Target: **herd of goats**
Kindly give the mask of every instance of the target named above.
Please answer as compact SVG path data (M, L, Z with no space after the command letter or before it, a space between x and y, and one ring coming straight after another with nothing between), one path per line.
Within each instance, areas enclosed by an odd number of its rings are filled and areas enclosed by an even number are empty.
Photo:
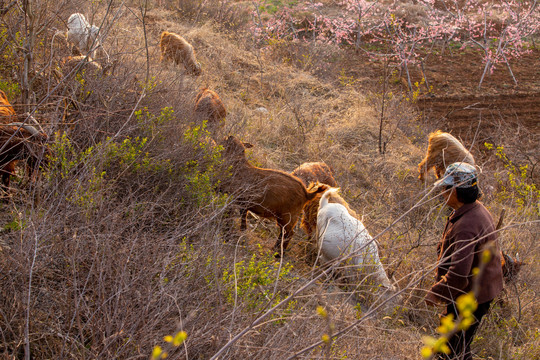
M311 237L316 232L317 253L325 263L338 259L348 259L348 268L360 273L369 274L375 285L391 292L395 290L380 261L376 242L372 238L356 214L338 193L337 183L329 166L323 162L305 163L290 173L277 170L260 168L250 164L244 152L251 144L242 142L233 135L220 142L224 165L232 170L232 175L222 181L219 190L228 193L237 193L237 189L246 189L241 194L234 197L234 204L240 209L242 230L246 229L248 211L264 218L275 219L280 229L280 233L274 248L276 256L280 257L287 248L297 222L301 218L301 228ZM24 162L30 176L34 181L40 166L47 166L47 160L51 154L47 136L37 121L27 114L19 117L9 102L4 92L0 91L0 172L2 176L1 191L8 193L10 177L14 176L18 161ZM99 38L99 27L89 24L83 14L76 13L69 16L67 38L77 56L70 56L65 63L72 66L100 69L101 67L93 58L97 51L108 58ZM427 171L434 167L437 179L443 175L447 164L459 161L475 164L472 154L453 135L439 130L430 134L426 156L418 166L420 180L424 181ZM177 65L183 64L187 72L196 76L201 75L201 65L197 62L193 46L182 37L172 32L163 31L160 38L161 61L171 60ZM224 104L214 91L204 88L197 94L194 111L210 125L222 123L227 114ZM520 263L503 253L503 270L506 276L512 276Z

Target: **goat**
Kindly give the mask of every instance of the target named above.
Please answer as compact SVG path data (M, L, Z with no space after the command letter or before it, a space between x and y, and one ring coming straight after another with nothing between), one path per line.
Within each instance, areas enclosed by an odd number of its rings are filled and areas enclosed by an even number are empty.
M339 203L329 203L329 197L337 195L338 188L330 188L324 192L321 198L317 218L317 244L323 261L328 262L337 259L349 261L352 266L347 270L355 276L362 273L370 276L374 280L376 284L388 290L395 291L394 287L391 283L380 261L377 244L370 235L360 220L350 214L348 208Z
M501 251L501 265L503 273L503 279L507 282L512 282L516 278L524 264L520 259L519 261L519 256L517 253L515 258L507 254L503 251Z
M0 89L0 124L6 124L10 123L15 122L20 119L24 123L28 122L32 122L34 126L38 127L40 131L44 133L44 132L41 126L33 116L28 113L25 113L19 117L12 106L9 102L5 93Z
M96 51L100 52L99 57L101 57L103 53L108 59L108 55L105 51L102 45L101 40L98 36L99 28L94 25L90 25L83 14L79 13L74 13L69 18L67 24L68 29L67 34L67 39L68 43L71 43L77 47L81 52L89 52L90 57L94 58Z
M303 229L310 238L313 232L317 226L317 216L319 208L320 202L322 196L325 191L331 188L331 186L317 182L310 184L307 188L308 192L312 190L319 187L323 189L321 193L319 193L311 200L307 202L304 206L303 210L303 214L300 227ZM357 216L354 210L351 209L346 201L340 196L336 193L328 194L328 203L338 203L345 206L350 215L354 217Z
M301 180L308 190L312 187L312 183L324 184L329 185L325 188L333 187L337 187L337 183L333 176L333 171L325 162L311 162L309 163L304 163L291 172L292 175L296 176ZM307 233L310 239L313 231L316 227L316 218L321 194L318 194L316 197L304 205L302 218L300 227Z
M23 127L27 136L29 132L32 136L47 137L40 125L33 116L25 113L20 118L25 122L16 122L18 116L12 106L9 102L5 93L0 90L0 129L9 132L14 131L14 132ZM9 162L3 161L0 167L0 172L2 175L2 182L6 189L9 185L9 176L15 174L15 169L19 160L15 158ZM29 121L39 128L39 131L33 126L26 124ZM0 148L4 147L5 142L0 142ZM3 160L10 158L10 156L2 156Z
M25 113L19 116L17 114L9 102L7 98L6 93L0 90L0 124L7 124L21 120L25 124L29 121L43 133L45 133L41 126L33 116L28 113Z
M38 127L41 132L44 132L41 126L33 116L28 113L24 113L22 116L18 116L12 106L9 102L5 93L0 89L0 124L6 124L18 121L19 117L25 124L27 121L32 122L34 126Z
M222 122L225 118L227 114L225 107L223 103L216 92L207 88L202 88L198 93L195 100L195 111L198 116L202 119L208 120L212 124L216 124Z
M333 176L333 170L326 163L322 162L311 162L307 163L303 163L290 174L299 177L307 188L312 182L319 182L328 185L332 187L337 187L337 183Z
M33 170L32 178L35 178L38 165L40 161L47 159L42 156L45 154L51 154L48 148L45 144L47 137L32 126L20 123L13 123L0 125L0 172L2 175L2 187L7 191L9 187L10 176L15 174L15 166L18 160L26 160L29 169Z
M234 203L239 206L241 215L241 230L245 230L247 226L247 212L250 211L259 216L276 220L280 230L280 234L274 248L279 257L283 238L283 250L286 250L289 242L294 233L294 228L303 207L306 202L314 198L316 194L324 190L318 188L308 192L300 179L285 172L277 170L258 168L249 163L245 155L245 149L253 146L248 143L243 143L233 136L229 136L220 143L223 147L222 157L225 168L233 170L231 175L222 181L220 190L231 194L234 198Z
M201 73L201 64L196 60L194 47L178 34L166 31L163 31L160 38L161 62L165 60L172 60L176 65L183 63L187 70L194 75L199 76Z
M0 91L0 123L3 124L16 120L17 116L15 111L12 106L9 102L5 93L1 90Z
M428 140L428 148L424 159L418 164L419 180L424 182L426 173L433 167L435 167L435 173L437 178L441 178L444 173L447 166L455 162L465 162L475 166L475 162L473 156L455 137L448 133L438 130L438 131L431 133Z
M103 69L101 65L90 57L87 57L83 55L77 56L69 56L62 61L62 71L66 76L72 72L76 68L81 72L84 70L85 75L89 75L92 77L96 77L103 73Z

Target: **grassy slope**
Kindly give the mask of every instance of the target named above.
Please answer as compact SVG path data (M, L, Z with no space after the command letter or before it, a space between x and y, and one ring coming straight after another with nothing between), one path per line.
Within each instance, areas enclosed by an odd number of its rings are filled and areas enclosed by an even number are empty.
M160 170L149 175L107 168L109 175L95 197L100 200L89 209L65 199L88 181L83 176L101 159L97 154L95 162L84 162L83 170L56 184L42 184L46 200L30 206L19 197L4 205L3 224L11 223L19 216L33 225L9 232L2 250L3 295L2 316L4 345L0 351L7 355L22 354L28 275L34 275L30 324L33 354L38 358L61 356L65 358L128 358L137 354L146 357L154 344L162 344L162 336L182 329L188 332L187 347L169 351L177 357L208 358L255 318L274 294L282 299L313 276L305 236L299 231L285 260L291 264L291 272L274 286L274 261L268 251L278 233L273 222L250 220L250 230L243 234L225 227L220 202L197 203L186 190L182 175L170 177ZM230 112L220 135L233 134L256 145L248 155L256 165L290 171L303 162L324 160L333 167L344 196L361 215L371 234L376 235L416 203L426 191L416 180L416 165L421 158L428 129L415 123L416 116L410 105L396 97L388 111L385 137L393 134L384 157L377 152L379 118L375 105L379 86L376 78L371 89L349 86L329 59L344 54L338 49L319 46L297 47L282 43L264 52L256 49L241 28L220 30L207 23L194 25L173 11L155 8L148 15L150 74L156 87L139 103L155 115L166 105L174 109L174 118L153 132L147 149L155 159L170 159L180 173L184 163L199 153L180 143L188 124L193 121L192 98L201 85L217 90ZM434 334L436 315L422 303L423 289L430 285L437 241L444 222L444 212L436 201L430 201L412 212L379 239L381 256L388 270L404 289L404 306L361 321L331 346L316 348L307 358L329 354L336 358L418 359L421 334ZM289 303L231 347L223 358L281 359L358 320L359 313L349 295L331 278L310 287L293 303ZM125 111L101 113L99 103L72 115L80 127L70 129L72 139L91 138L78 141L81 150L104 139L93 131L111 135L120 131L121 138L148 135L148 128L128 117L141 92L131 80L144 80L146 63L142 24L133 15L138 10L134 7L118 20L106 43L117 63L114 74L95 89L123 104ZM529 357L539 348L535 328L538 305L533 293L538 287L535 236L531 225L508 230L501 240L504 249L525 251L529 264L515 290L508 290L506 308L496 307L483 329L475 350L497 358ZM178 32L194 43L204 74L196 79L184 75L181 69L159 65L157 39L162 29ZM238 298L223 273L242 260L238 275L251 270L259 285L240 277ZM487 193L486 203L495 213L512 202L497 201L496 194ZM509 222L519 223L532 217L510 210ZM329 322L316 314L318 304L328 308ZM36 233L41 240L37 258L32 257ZM52 118L59 116L50 107L42 116ZM125 84L126 92L118 96L119 84ZM486 185L498 186L493 180L485 179ZM267 114L256 111L259 106L268 109ZM368 302L362 306L364 312L370 309ZM223 244L224 235L233 239Z

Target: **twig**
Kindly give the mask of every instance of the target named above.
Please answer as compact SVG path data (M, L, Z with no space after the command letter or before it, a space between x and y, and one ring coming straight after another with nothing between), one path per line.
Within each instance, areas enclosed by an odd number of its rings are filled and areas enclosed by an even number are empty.
M148 86L150 67L149 52L148 48L148 44L146 26L146 22L145 20L148 7L148 0L144 0L144 6L141 6L141 19L143 27L143 32L145 45L146 61L146 69L145 82L145 86Z
M34 247L34 251L32 256L32 260L29 271L28 289L26 315L25 327L24 331L25 341L24 350L25 356L25 360L31 360L30 347L29 333L30 317L30 308L32 289L33 272L36 259L37 258L38 240L36 233L34 231L34 240L35 238Z

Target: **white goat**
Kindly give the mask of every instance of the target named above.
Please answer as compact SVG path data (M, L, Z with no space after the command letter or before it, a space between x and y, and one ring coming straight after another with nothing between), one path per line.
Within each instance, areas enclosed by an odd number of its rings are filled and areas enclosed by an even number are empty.
M104 54L108 59L108 55L105 51L98 36L99 28L94 25L90 25L83 14L79 13L74 13L69 18L67 24L68 28L67 37L68 42L74 44L82 52L90 52L90 55L93 59L97 50Z
M329 196L337 196L338 188L330 188L325 192L321 198L317 218L317 242L323 261L327 262L338 258L345 259L347 265L347 274L353 274L352 279L361 279L357 276L361 274L373 280L375 285L379 285L386 290L396 291L394 287L387 276L379 258L377 245L364 226L361 221L350 215L346 207L338 203L329 203Z

